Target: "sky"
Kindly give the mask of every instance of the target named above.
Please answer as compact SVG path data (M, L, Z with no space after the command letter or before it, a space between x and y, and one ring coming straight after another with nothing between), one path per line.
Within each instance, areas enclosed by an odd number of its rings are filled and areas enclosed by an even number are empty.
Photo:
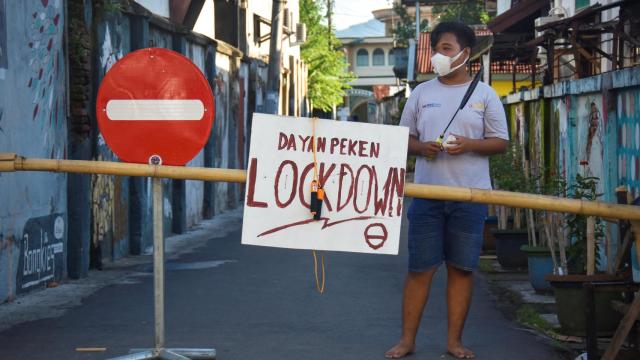
M373 18L371 11L383 8L391 7L392 1L388 0L334 0L334 12L335 30L342 30L352 25L365 22Z

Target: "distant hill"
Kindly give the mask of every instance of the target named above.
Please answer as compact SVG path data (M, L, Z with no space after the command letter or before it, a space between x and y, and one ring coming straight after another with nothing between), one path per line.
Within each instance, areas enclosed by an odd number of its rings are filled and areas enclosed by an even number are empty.
M372 19L364 23L356 24L344 29L336 31L336 36L339 38L349 38L353 37L357 38L368 37L385 37L385 28L384 23L376 19Z

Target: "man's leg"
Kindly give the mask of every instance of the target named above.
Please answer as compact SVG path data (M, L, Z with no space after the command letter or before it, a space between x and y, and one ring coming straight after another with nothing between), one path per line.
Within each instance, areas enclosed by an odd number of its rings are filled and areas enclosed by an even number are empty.
M467 316L471 301L473 288L473 272L463 270L447 264L447 271L448 275L447 282L447 300L448 322L448 338L447 351L457 358L463 359L474 358L473 352L463 346L462 341L462 335L464 326Z
M385 357L390 358L401 358L414 352L415 350L415 340L424 308L427 302L433 276L438 268L436 267L423 272L409 272L406 277L403 295L402 320L402 335L400 341L393 347L385 353Z
M473 286L473 269L477 268L483 241L483 229L488 207L483 204L479 204L455 202L447 202L445 206L447 214L445 248L448 275L447 284L448 332L447 351L458 359L473 358L475 354L462 345L462 334L471 301Z

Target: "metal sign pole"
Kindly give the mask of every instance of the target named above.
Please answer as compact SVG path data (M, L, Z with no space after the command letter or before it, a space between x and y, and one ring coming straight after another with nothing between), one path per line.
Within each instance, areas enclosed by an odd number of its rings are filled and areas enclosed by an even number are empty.
M202 359L215 359L216 353L215 349L165 349L165 325L164 286L165 282L164 253L163 218L163 192L161 179L153 177L152 181L154 249L153 253L154 269L154 307L155 347L152 349L131 349L132 354L110 359L113 360L134 360L157 359L175 360Z
M164 279L165 275L164 266L164 247L163 224L162 213L163 215L162 188L161 178L152 178L153 226L153 237L154 243L153 247L154 277L154 289L155 343L155 351L159 352L165 347L164 306Z

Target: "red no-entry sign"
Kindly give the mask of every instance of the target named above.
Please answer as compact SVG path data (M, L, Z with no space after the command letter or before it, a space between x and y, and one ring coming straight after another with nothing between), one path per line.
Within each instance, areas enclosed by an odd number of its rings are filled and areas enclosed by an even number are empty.
M160 48L147 48L132 52L113 65L104 78L100 86L97 98L96 107L99 128L107 144L116 155L125 162L142 163L161 163L165 165L184 165L194 157L207 142L212 127L215 110L214 99L210 86L201 71L188 59L177 52Z

